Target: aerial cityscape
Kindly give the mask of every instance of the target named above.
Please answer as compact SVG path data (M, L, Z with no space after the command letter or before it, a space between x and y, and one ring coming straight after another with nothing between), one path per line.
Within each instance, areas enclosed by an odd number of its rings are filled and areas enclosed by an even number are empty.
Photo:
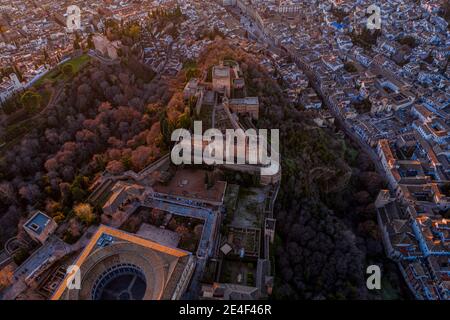
M269 302L277 300L450 300L450 1L444 0L10 0L0 0L0 300L245 300ZM254 312L270 314L269 304Z

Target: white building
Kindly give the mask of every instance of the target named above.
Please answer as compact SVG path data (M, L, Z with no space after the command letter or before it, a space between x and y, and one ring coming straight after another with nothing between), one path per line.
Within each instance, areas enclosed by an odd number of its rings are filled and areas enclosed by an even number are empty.
M11 96L16 92L21 90L23 89L23 85L19 80L16 74L12 73L7 79L6 76L0 84L0 106Z

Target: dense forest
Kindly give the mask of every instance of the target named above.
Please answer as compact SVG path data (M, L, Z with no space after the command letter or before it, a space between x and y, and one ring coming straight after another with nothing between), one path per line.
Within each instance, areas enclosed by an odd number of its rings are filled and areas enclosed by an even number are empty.
M0 151L0 244L16 234L18 223L34 209L44 210L60 223L71 216L75 204L84 202L88 195L88 189L96 175L106 170L117 173L130 169L139 170L159 156L164 146L161 142L160 123L168 115L164 111L172 106L179 107L175 102L171 102L172 94L166 80L158 77L138 77L131 63L107 66L92 60L81 71L65 82L58 99L33 117L26 134L17 142ZM10 122L15 116L2 114L0 118L0 134L5 134L10 131ZM176 119L178 114L175 109L171 116ZM168 108L161 108L167 104Z

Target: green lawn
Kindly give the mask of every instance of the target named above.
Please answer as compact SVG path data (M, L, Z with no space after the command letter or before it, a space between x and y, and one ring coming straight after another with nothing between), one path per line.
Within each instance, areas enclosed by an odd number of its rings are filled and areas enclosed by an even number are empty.
M38 80L36 81L35 86L35 87L39 87L41 85L46 81L49 81L53 83L62 79L63 79L64 76L61 70L62 70L64 66L68 64L72 65L74 73L75 74L79 72L79 71L84 65L86 63L90 60L90 57L85 54L78 57L69 60L56 67L48 72Z

